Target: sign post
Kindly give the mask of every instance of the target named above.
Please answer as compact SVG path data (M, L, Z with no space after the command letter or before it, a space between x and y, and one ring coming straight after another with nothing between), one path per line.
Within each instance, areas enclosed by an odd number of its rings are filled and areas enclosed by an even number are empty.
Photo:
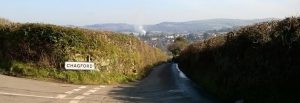
M65 69L70 70L94 70L95 68L95 63L91 62L65 62Z

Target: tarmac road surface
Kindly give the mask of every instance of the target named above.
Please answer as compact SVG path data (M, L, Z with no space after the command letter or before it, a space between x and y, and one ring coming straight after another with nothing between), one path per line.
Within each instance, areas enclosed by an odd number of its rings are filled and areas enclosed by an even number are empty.
M182 77L180 73L176 68L176 64L170 63L165 63L154 68L148 76L142 80L137 82L127 84L115 85L77 85L56 83L40 81L33 80L0 75L0 103L212 103L209 99L205 98L202 94L198 93L199 91L193 89L193 86L189 86L189 82L185 81L185 78L180 78Z

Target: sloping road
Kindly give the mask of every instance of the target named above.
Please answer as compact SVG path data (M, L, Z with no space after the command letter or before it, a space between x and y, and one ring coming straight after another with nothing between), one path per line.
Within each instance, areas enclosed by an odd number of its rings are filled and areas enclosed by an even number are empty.
M124 85L116 85L112 86L104 85L75 85L55 83L39 81L32 80L12 77L0 75L0 103L193 103L197 102L202 103L211 103L210 101L204 98L187 85L185 86L186 82L179 79L180 77L175 64L168 63L155 67L149 75L149 76L141 81Z

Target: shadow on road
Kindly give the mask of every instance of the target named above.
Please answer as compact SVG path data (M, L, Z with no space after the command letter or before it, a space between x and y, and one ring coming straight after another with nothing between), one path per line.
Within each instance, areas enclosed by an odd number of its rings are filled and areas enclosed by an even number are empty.
M142 103L144 102L149 103L194 103L194 101L183 93L184 91L181 90L177 87L176 82L174 79L174 76L172 72L171 73L172 68L172 64L171 63L167 63L156 67L153 70L149 75L149 76L142 80L142 81L126 85L121 85L123 86L116 87L109 92L109 95L115 99L127 102L131 102Z

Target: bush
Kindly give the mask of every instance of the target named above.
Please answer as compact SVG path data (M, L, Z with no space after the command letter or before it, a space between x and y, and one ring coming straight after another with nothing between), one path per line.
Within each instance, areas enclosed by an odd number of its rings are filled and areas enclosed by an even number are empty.
M166 59L166 55L159 50L151 47L140 41L136 37L117 33L109 32L93 31L84 29L63 27L54 25L44 24L32 24L34 23L21 24L15 23L10 25L0 25L0 58L0 64L1 72L5 74L11 75L28 77L38 79L51 79L66 82L79 84L84 83L88 84L111 83L122 83L138 79L144 75L144 71L149 71L146 67ZM96 67L99 72L81 71L64 71L64 61L86 61L86 56L91 56L92 60L96 65ZM106 77L102 75L114 76L116 77ZM14 71L9 71L11 67Z
M172 53L174 57L178 56L183 49L189 44L187 40L185 38L181 37L177 37L174 41L175 42L169 45L168 46L168 50Z
M281 21L276 21L266 22L244 27L237 31L230 32L225 36L216 37L211 39L195 43L191 45L181 53L179 57L176 59L179 64L179 66L190 78L194 80L215 96L222 102L232 102L236 100L243 99L247 103L293 103L300 102L299 95L298 96L300 83L298 83L300 76L300 38L300 18L290 17L292 18L287 18Z

